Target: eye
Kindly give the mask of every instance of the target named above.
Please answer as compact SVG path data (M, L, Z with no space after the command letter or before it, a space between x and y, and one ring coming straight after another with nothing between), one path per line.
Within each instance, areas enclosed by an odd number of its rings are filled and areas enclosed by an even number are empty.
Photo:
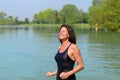
M62 30L58 33L64 33L64 31Z

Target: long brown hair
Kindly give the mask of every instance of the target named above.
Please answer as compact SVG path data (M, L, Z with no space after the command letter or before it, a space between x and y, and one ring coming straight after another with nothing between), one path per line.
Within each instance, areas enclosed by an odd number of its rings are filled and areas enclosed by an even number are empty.
M61 27L59 29L59 33L62 27L64 27L67 29L69 36L69 41L72 43L76 44L76 38L75 33L72 27L68 25L65 24L61 25ZM59 39L61 43L63 42Z

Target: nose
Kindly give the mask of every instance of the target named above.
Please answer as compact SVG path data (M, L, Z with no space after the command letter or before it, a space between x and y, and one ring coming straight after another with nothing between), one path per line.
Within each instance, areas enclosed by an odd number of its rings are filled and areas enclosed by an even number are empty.
M61 33L62 32L57 33L60 35Z

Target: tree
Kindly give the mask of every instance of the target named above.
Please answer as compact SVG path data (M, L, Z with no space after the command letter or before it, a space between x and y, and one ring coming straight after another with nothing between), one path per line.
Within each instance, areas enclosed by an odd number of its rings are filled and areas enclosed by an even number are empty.
M95 6L101 5L102 1L103 0L93 0L92 5Z
M55 12L54 16L55 20L54 19L55 23L59 23L58 13L59 15L59 13L56 9Z
M40 12L33 17L35 17L35 21L38 23L44 23L45 19L44 21L44 12L42 11Z
M5 17L7 14L3 12L0 12L0 20L6 19L5 18Z
M38 19L37 18L37 14L34 14L33 20L32 23L39 23Z
M19 22L18 17L15 17L15 24L19 24Z
M120 0L115 0L117 1L111 0L107 0L106 5L103 5L103 9L106 10L103 14L103 17L102 17L105 21L106 22L101 21L104 26L110 30L115 31L120 30L120 18L119 13L120 15L120 9L119 11L120 7Z
M120 30L120 24L119 21L120 23L120 18L119 13L120 15L120 9L119 11L120 7L120 0L115 0L117 1L111 0L98 0L100 1L96 0L93 0L94 4L93 6L89 8L90 17L92 25L93 24L98 23L99 25L99 26L107 28L109 30L115 31Z
M83 19L81 23L88 23L88 18L89 20L88 13L84 12L82 13L83 15Z
M0 24L4 24L4 21L5 17L7 14L3 12L0 12Z
M45 17L46 22L49 23L54 23L55 21L55 11L49 8L50 9L48 9L44 11Z
M25 18L24 23L28 24L29 23L30 23L29 19L27 18Z
M61 23L72 23L70 24L75 23L77 23L81 21L81 16L82 18L81 14L82 15L80 11L78 10L76 6L71 4L66 4L68 5L64 5L62 9L59 13L59 19Z
M57 18L57 12L56 11L49 8L43 11L38 12L40 13L34 15L35 21L39 23L55 23Z
M15 20L12 16L8 16L8 17L4 19L4 24L10 25L14 25L15 24Z

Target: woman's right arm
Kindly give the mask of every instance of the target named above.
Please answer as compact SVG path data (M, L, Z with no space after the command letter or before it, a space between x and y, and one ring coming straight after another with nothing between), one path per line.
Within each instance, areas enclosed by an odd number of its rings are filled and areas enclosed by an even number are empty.
M53 72L48 72L46 73L46 77L48 77L53 76L57 74L57 70Z

